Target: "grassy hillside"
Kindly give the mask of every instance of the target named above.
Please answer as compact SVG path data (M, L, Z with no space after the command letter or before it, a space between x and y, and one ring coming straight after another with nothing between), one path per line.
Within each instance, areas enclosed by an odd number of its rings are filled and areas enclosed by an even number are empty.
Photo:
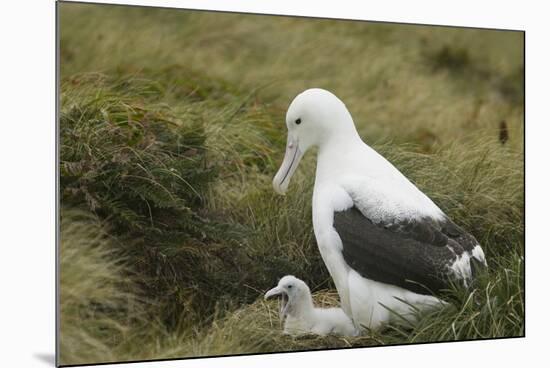
M523 214L523 35L518 33L479 30L259 16L61 3L60 8L61 38L61 105L60 128L61 162L61 364L309 349L512 336L523 335ZM313 236L310 211L315 155L309 152L296 173L287 197L276 196L270 182L283 156L286 136L283 114L294 95L309 87L329 88L347 104L363 139L387 157L458 223L476 236L487 253L490 271L471 291L450 291L448 308L422 316L416 326L395 326L357 338L319 337L290 338L282 335L275 304L262 301L263 293L285 274L293 274L309 283L319 304L337 305L334 287L320 257ZM499 139L501 121L505 121L508 140L503 145Z

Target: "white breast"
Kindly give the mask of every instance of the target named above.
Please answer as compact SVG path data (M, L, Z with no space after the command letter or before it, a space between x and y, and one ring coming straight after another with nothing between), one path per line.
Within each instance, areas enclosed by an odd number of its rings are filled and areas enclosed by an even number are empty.
M284 333L293 335L306 334L310 333L322 336L332 334L347 336L353 336L357 335L357 331L354 326L352 321L341 308L313 308L311 315L298 317L290 315L287 318L285 322Z

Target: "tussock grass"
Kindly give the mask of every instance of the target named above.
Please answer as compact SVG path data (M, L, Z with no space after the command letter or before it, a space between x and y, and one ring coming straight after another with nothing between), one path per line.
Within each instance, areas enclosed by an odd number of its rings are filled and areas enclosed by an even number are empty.
M143 312L134 293L132 282L128 278L124 259L116 255L113 240L108 236L99 220L89 213L78 210L63 210L61 220L60 265L60 328L60 363L67 364L80 362L111 361L119 358L113 348L113 344L127 337L131 325Z
M523 153L507 149L491 137L477 137L467 144L455 144L429 155L418 153L412 146L397 147L390 145L381 146L377 149L392 162L421 189L426 193L449 215L461 226L467 229L480 241L490 262L502 254L514 253L523 256L523 242L524 230Z
M61 358L64 365L90 362L299 350L516 336L524 335L523 264L524 238L522 60L522 37L516 33L458 29L265 17L65 4L61 4L61 313ZM275 194L270 184L285 151L284 116L288 102L300 91L313 86L331 89L345 101L364 140L384 155L459 224L475 235L486 252L490 269L471 290L448 290L446 308L419 315L415 326L390 325L386 329L355 338L304 336L296 338L282 335L275 302L263 302L263 294L285 274L293 274L307 282L318 305L338 305L334 287L317 250L310 219L315 153L306 154L285 198ZM499 123L507 121L509 140L504 144L499 143Z
M169 242L171 238L191 234L196 237L198 224L205 226L201 218L189 211L189 207L200 205L203 199L202 191L211 179L214 169L205 166L204 147L205 135L201 127L189 115L184 123L179 124L166 108L153 106L145 109L140 97L158 94L155 84L133 83L126 81L112 81L110 86L105 88L106 81L79 88L79 94L73 95L68 91L62 95L63 108L60 119L62 170L61 190L64 202L85 202L90 209L110 219L120 232L127 232L144 237L144 241ZM67 83L86 83L75 77Z
M64 29L61 39L62 76L68 76L85 71L115 72L126 75L144 72L150 75L173 66L193 68L193 74L224 81L242 90L250 91L269 86L258 91L262 100L285 107L298 92L307 88L320 87L331 90L344 100L364 137L403 142L425 140L428 146L434 140L444 145L474 131L494 132L502 119L508 121L512 132L510 146L520 142L523 110L521 103L523 64L523 41L521 33L449 28L340 21L277 17L252 17L240 14L209 14L205 12L177 12L167 9L141 9L115 6L103 7L70 4L63 7L60 17ZM454 64L464 65L459 73L454 72ZM509 99L507 93L519 94L517 98Z

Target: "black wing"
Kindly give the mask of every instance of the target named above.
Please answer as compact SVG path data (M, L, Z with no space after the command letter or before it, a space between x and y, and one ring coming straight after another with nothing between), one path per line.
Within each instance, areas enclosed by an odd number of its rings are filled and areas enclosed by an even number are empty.
M468 255L472 274L482 263L472 256L472 251L478 244L475 238L448 219L437 221L428 218L376 224L362 214L355 206L345 211L334 213L334 226L342 241L344 259L351 267L364 277L377 281L398 286L420 294L433 294L449 288L449 282L456 280L466 281L464 275L455 273L451 267L463 253Z

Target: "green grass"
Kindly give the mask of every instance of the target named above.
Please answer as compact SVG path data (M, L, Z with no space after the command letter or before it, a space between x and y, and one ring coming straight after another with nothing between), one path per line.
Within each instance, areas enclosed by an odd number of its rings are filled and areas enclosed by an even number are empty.
M523 264L524 233L523 100L523 39L520 33L349 22L83 5L62 3L61 8L61 143L61 364L346 347L513 336L524 335ZM476 236L486 252L490 270L471 291L453 290L446 296L449 306L420 316L416 326L393 326L355 338L305 336L298 338L283 336L274 303L262 301L263 293L285 274L294 274L308 282L319 305L338 305L334 287L317 250L311 223L311 198L315 160L314 152L306 155L286 197L276 196L270 183L283 155L286 136L283 117L289 101L301 90L316 86L332 90L345 101L364 140L384 155L458 223ZM509 140L503 145L498 141L500 121L507 121Z

